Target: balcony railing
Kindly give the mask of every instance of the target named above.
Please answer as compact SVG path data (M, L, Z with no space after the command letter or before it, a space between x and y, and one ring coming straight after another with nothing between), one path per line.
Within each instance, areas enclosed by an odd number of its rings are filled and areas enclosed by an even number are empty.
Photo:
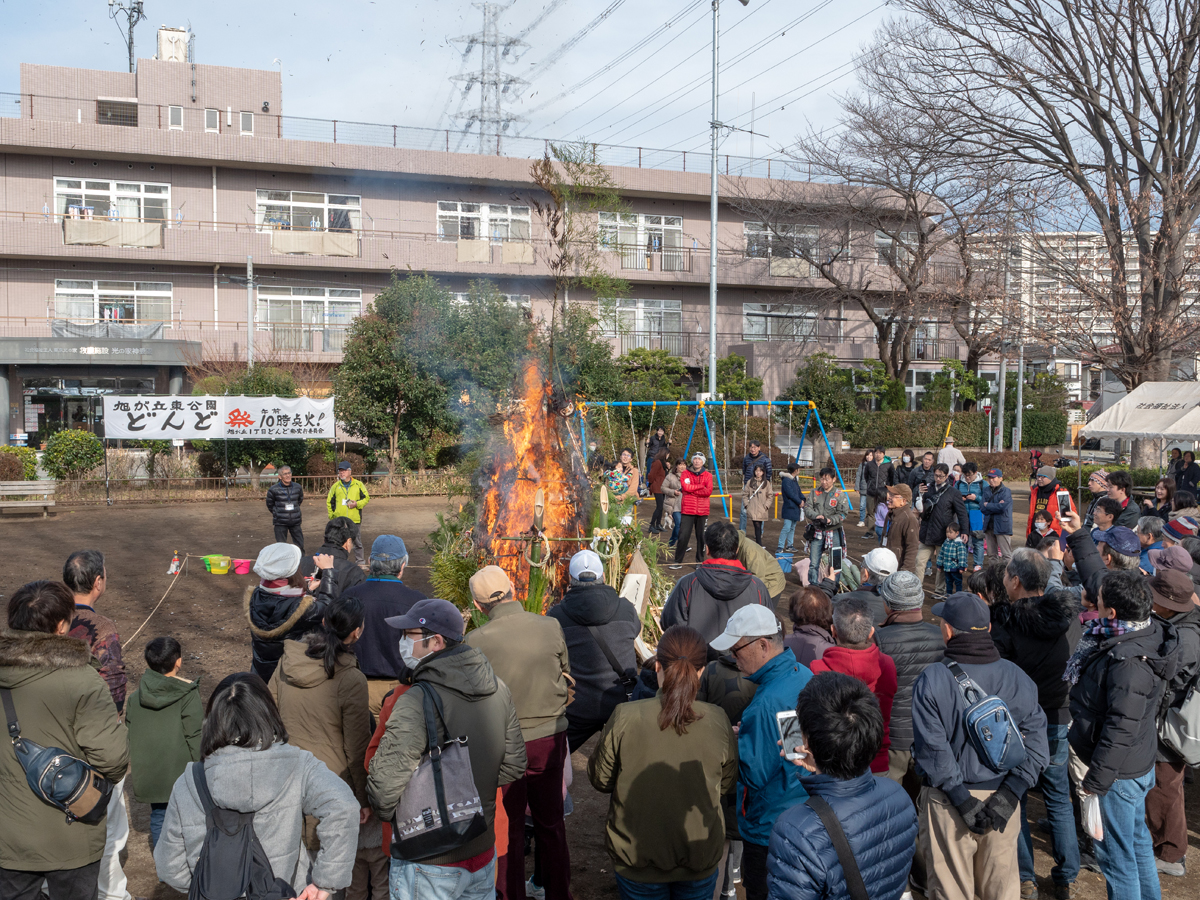
M644 248L625 245L616 250L620 260L620 265L623 270L676 272L692 272L692 251L683 249L667 249L651 251Z

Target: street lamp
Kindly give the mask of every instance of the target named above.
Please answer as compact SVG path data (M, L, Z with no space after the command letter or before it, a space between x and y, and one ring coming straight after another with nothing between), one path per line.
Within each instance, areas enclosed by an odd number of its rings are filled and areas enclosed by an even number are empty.
M709 380L708 389L711 397L715 399L717 392L717 233L718 207L718 138L721 125L718 114L719 74L719 14L720 0L712 0L713 22L713 47L711 141L710 228L709 341ZM739 0L746 7L750 0Z

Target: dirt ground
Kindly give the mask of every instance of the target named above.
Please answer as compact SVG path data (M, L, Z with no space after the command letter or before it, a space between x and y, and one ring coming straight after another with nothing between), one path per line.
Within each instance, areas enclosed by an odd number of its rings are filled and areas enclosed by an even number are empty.
M133 635L166 592L173 577L165 574L174 551L198 556L217 552L240 558L254 558L261 546L274 540L269 516L259 503L237 502L103 508L61 509L49 518L11 515L0 516L0 543L10 548L0 578L0 595L7 595L24 582L40 578L59 578L64 557L74 549L99 548L106 554L110 588L97 608L114 619L123 637ZM228 673L249 668L250 646L242 610L242 594L256 576L208 575L199 560L194 560L135 640L125 639L124 652L132 692L144 668L142 652L148 639L169 633L180 640L185 650L184 675L200 679L203 698ZM591 743L574 755L574 812L566 821L572 857L573 891L578 900L598 900L618 897L604 845L604 824L609 800L588 785L585 766ZM366 514L364 542L384 532L402 535L412 556L406 583L428 592L426 535L436 527L436 514L456 511L457 501L424 497L374 499ZM174 898L176 893L157 881L149 846L149 808L130 800L132 830L125 869L134 897ZM1045 896L1052 896L1048 837L1034 831L1036 867ZM1191 874L1183 879L1162 879L1165 897L1200 897L1200 877ZM1078 880L1080 900L1099 900L1105 895L1102 877L1084 870ZM852 557L857 558L875 545L873 531L851 526L848 531ZM1188 786L1189 823L1193 840L1200 840L1200 798L1195 787ZM313 518L305 528L310 551L319 545L323 522ZM773 548L778 535L778 524L768 523L764 542ZM1042 814L1040 800L1034 795L1030 808L1031 819ZM1026 515L1017 512L1017 532L1023 534ZM645 502L639 513L647 517L654 505ZM1018 496L1018 511L1028 504Z

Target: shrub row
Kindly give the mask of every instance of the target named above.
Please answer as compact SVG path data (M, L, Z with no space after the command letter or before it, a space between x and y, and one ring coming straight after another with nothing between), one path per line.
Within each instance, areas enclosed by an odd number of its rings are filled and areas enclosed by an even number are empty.
M37 457L36 452L32 447L0 446L0 454L11 455L19 460L23 474L11 479L4 478L0 480L37 480Z
M860 426L845 435L853 446L865 448L880 445L887 447L940 447L952 418L948 413L928 411L915 412L901 411L863 413ZM1023 415L1023 445L1027 447L1044 447L1063 443L1067 436L1067 418L1065 413L1030 410ZM982 447L987 445L988 415L980 412L955 413L952 420L951 434L959 447ZM1005 436L1010 435L1015 422L1015 412L1006 416Z

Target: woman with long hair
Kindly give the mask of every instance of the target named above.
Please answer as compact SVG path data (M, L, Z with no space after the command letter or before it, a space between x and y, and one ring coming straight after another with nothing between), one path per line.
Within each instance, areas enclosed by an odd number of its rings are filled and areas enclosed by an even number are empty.
M349 595L328 606L318 628L300 640L285 640L282 659L268 686L293 745L309 751L350 787L365 817L369 806L366 794L365 752L371 736L367 680L360 670L352 648L362 634L364 617L362 600ZM357 883L370 877L366 868L356 866L351 896L366 896L366 885ZM318 848L312 820L306 822L305 839L310 849ZM381 832L375 848L382 844Z
M663 487L663 483L670 471L669 451L664 447L658 451L650 464L647 478L648 488L655 501L655 509L651 517L649 528L650 533L657 534L664 530L663 521L665 498Z
M765 522L770 516L774 492L770 480L766 478L764 465L755 465L751 479L744 483L742 504L747 513L748 521L753 525L754 541L763 547L763 530Z
M733 787L737 773L737 742L727 715L720 707L695 700L707 659L707 644L696 630L679 625L668 628L659 641L655 663L660 690L656 697L617 705L588 764L588 776L595 789L611 795L605 841L613 864L621 900L712 897L726 837L720 798Z
M296 895L307 900L328 900L330 894L350 886L355 857L360 807L349 787L312 753L289 743L289 733L265 683L253 672L238 672L223 679L209 698L201 739L201 762L191 763L174 785L154 855L158 879L187 895L208 829L205 810L195 783L194 766L202 766L207 787L216 806L254 815L254 828L276 878L289 882ZM302 840L305 810L314 817L321 849L312 858Z
M1166 522L1172 518L1173 512L1173 501L1176 490L1175 480L1170 477L1164 477L1159 479L1155 486L1154 498L1144 500L1143 505L1148 515L1157 515Z

